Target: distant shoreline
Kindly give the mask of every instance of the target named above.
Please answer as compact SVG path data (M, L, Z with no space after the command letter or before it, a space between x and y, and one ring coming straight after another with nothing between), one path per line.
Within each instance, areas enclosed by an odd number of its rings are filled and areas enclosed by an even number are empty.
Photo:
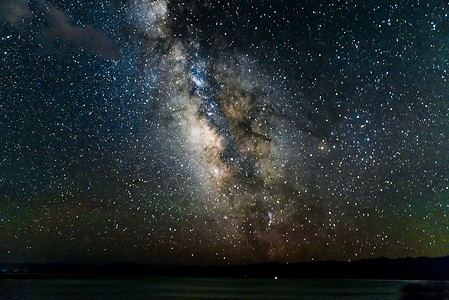
M163 265L146 265L134 263L120 263L100 265L55 263L51 264L37 264L25 263L14 264L10 263L0 264L0 279L71 278L108 278L127 277L131 278L140 277L192 277L255 278L304 278L337 279L377 279L416 280L449 280L449 257L431 258L420 257L415 258L387 259L389 258L368 259L351 262L325 261L289 264L273 263L268 263L249 265L219 266L185 266Z

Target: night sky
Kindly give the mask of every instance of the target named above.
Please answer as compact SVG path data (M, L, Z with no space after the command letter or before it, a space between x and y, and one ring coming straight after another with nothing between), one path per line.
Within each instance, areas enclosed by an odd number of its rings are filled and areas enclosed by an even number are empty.
M234 264L276 261L285 263L318 260L351 260L380 257L439 256L449 255L449 6L445 1L343 1L131 0L127 1L41 0L0 0L0 262L37 262L94 263L127 262L174 264Z

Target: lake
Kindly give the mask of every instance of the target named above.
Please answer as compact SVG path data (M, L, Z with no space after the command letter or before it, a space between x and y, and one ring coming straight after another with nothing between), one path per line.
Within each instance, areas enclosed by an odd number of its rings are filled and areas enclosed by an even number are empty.
M356 299L399 299L401 295L401 288L411 282L421 283L417 281L371 280L347 280L301 279L246 279L224 278L129 278L115 279L10 279L0 280L0 300L19 299L32 299L41 300L66 299L70 300L81 299L106 299L110 300L127 299L240 299L302 299L306 300L331 299L343 299L347 300Z

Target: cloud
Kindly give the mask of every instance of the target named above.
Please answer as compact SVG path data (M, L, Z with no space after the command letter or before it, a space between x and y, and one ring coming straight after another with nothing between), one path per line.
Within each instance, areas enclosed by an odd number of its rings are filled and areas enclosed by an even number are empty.
M119 55L119 50L116 44L104 33L100 30L88 25L75 26L72 21L69 15L55 6L41 0L38 10L42 10L50 25L42 31L43 42L46 46L56 39L61 39L65 42L74 46L83 48L85 50L94 52L110 59L114 59ZM0 0L0 22L5 22L11 25L17 30L21 32L31 32L31 30L26 28L27 21L33 17L33 12L30 8L27 0Z
M31 18L32 14L29 8L27 0L5 0L0 2L0 21L6 22L21 31L24 30L24 26L26 21Z
M96 29L89 25L76 26L72 24L71 18L63 11L52 5L46 5L49 19L50 27L44 31L43 35L44 37L44 41L49 42L60 38L64 41L76 46L102 55L113 60L118 56L119 50L112 40L100 30Z

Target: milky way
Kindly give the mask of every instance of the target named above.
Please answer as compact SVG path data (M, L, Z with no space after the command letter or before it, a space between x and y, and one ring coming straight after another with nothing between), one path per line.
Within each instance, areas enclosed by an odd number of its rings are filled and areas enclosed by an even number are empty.
M378 4L356 1L263 1L244 3L236 1L199 1L137 0L95 3L62 1L6 1L0 2L0 218L0 262L100 262L133 261L144 263L227 264L275 261L286 262L335 259L346 260L375 257L434 256L449 255L449 109L447 71L449 64L449 7L440 2L384 1Z

